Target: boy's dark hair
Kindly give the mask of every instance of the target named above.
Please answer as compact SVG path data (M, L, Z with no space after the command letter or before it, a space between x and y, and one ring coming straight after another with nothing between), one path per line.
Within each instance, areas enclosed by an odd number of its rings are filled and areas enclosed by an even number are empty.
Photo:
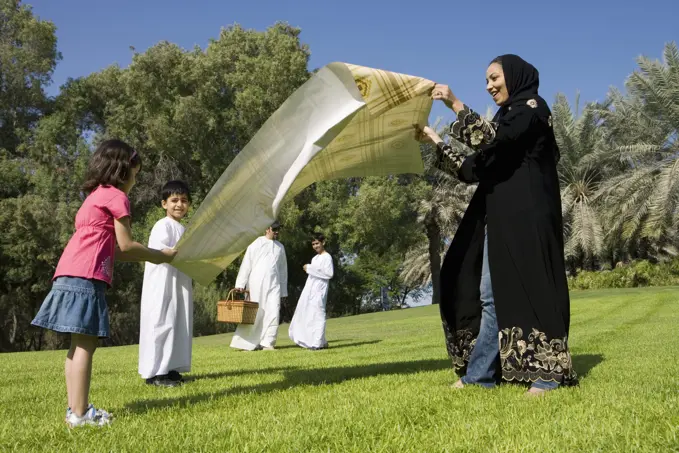
M116 139L111 139L102 142L97 148L89 160L85 181L82 187L83 192L89 194L100 185L112 186L121 188L128 179L132 169L139 166L141 170L141 159L136 150L122 140Z
M326 240L325 236L322 233L318 232L314 232L313 234L312 232L311 238L312 242L316 240L322 243Z
M167 201L167 199L173 195L186 195L190 203L191 201L191 195L190 190L187 184L183 181L178 180L174 180L166 183L163 187L161 191L161 198L163 201Z

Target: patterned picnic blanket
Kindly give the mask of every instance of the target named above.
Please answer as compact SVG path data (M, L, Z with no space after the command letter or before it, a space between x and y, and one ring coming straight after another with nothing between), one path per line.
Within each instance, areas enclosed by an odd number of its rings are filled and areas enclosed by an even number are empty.
M314 182L333 179L423 172L423 164L413 125L426 126L432 103L430 95L434 82L421 78L344 63L332 63L322 68L290 96L266 122L223 173L192 218L189 225L177 246L178 253L172 264L201 284L208 284L273 223L284 199L295 195Z

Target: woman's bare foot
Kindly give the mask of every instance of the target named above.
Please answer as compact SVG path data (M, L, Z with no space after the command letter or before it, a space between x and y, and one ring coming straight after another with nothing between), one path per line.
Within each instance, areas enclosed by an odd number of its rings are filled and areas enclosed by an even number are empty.
M527 396L533 397L537 397L542 396L550 390L537 388L535 387L531 387L526 393Z
M451 385L451 387L457 389L461 389L465 387L465 386L461 379L457 379L459 380L455 382L455 383Z

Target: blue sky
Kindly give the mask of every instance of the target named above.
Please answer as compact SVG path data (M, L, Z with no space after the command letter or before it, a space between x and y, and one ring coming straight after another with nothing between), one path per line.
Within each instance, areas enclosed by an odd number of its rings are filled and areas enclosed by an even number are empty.
M484 75L487 63L499 53L517 53L535 65L541 72L541 93L551 104L557 92L564 92L571 100L579 89L583 101L603 100L610 86L622 87L625 79L636 67L635 60L640 54L660 59L664 43L679 40L679 0L614 1L610 0L580 0L561 2L541 0L443 2L351 1L263 0L257 1L187 0L119 0L110 2L78 0L29 0L35 14L56 24L59 50L64 55L54 74L54 85L49 88L49 94L56 94L60 85L69 77L83 76L114 63L127 66L131 60L130 45L140 52L164 39L188 49L198 45L204 48L210 39L218 36L221 27L235 23L261 31L280 19L302 29L301 39L311 48L310 70L334 61L342 61L421 76L450 85L456 95L473 108L483 112L493 104L485 91ZM451 120L447 110L435 105L431 118L442 116Z

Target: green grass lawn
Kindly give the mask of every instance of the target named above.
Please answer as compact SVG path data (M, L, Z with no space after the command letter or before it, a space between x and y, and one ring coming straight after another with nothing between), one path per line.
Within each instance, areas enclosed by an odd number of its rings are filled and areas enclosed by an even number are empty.
M65 351L8 354L0 355L0 451L93 451L374 452L584 452L679 451L679 287L572 293L571 343L574 363L581 380L579 387L561 389L538 399L526 397L522 386L504 385L491 391L473 387L455 391L449 387L456 379L447 359L437 307L426 307L329 320L327 328L331 349L314 352L293 347L287 338L287 324L280 328L278 351L238 352L229 349L231 334L194 339L192 381L180 388L166 389L145 386L137 374L137 346L100 349L95 356L91 402L115 414L114 425L102 429L87 427L69 431L63 421L66 401L63 367Z

